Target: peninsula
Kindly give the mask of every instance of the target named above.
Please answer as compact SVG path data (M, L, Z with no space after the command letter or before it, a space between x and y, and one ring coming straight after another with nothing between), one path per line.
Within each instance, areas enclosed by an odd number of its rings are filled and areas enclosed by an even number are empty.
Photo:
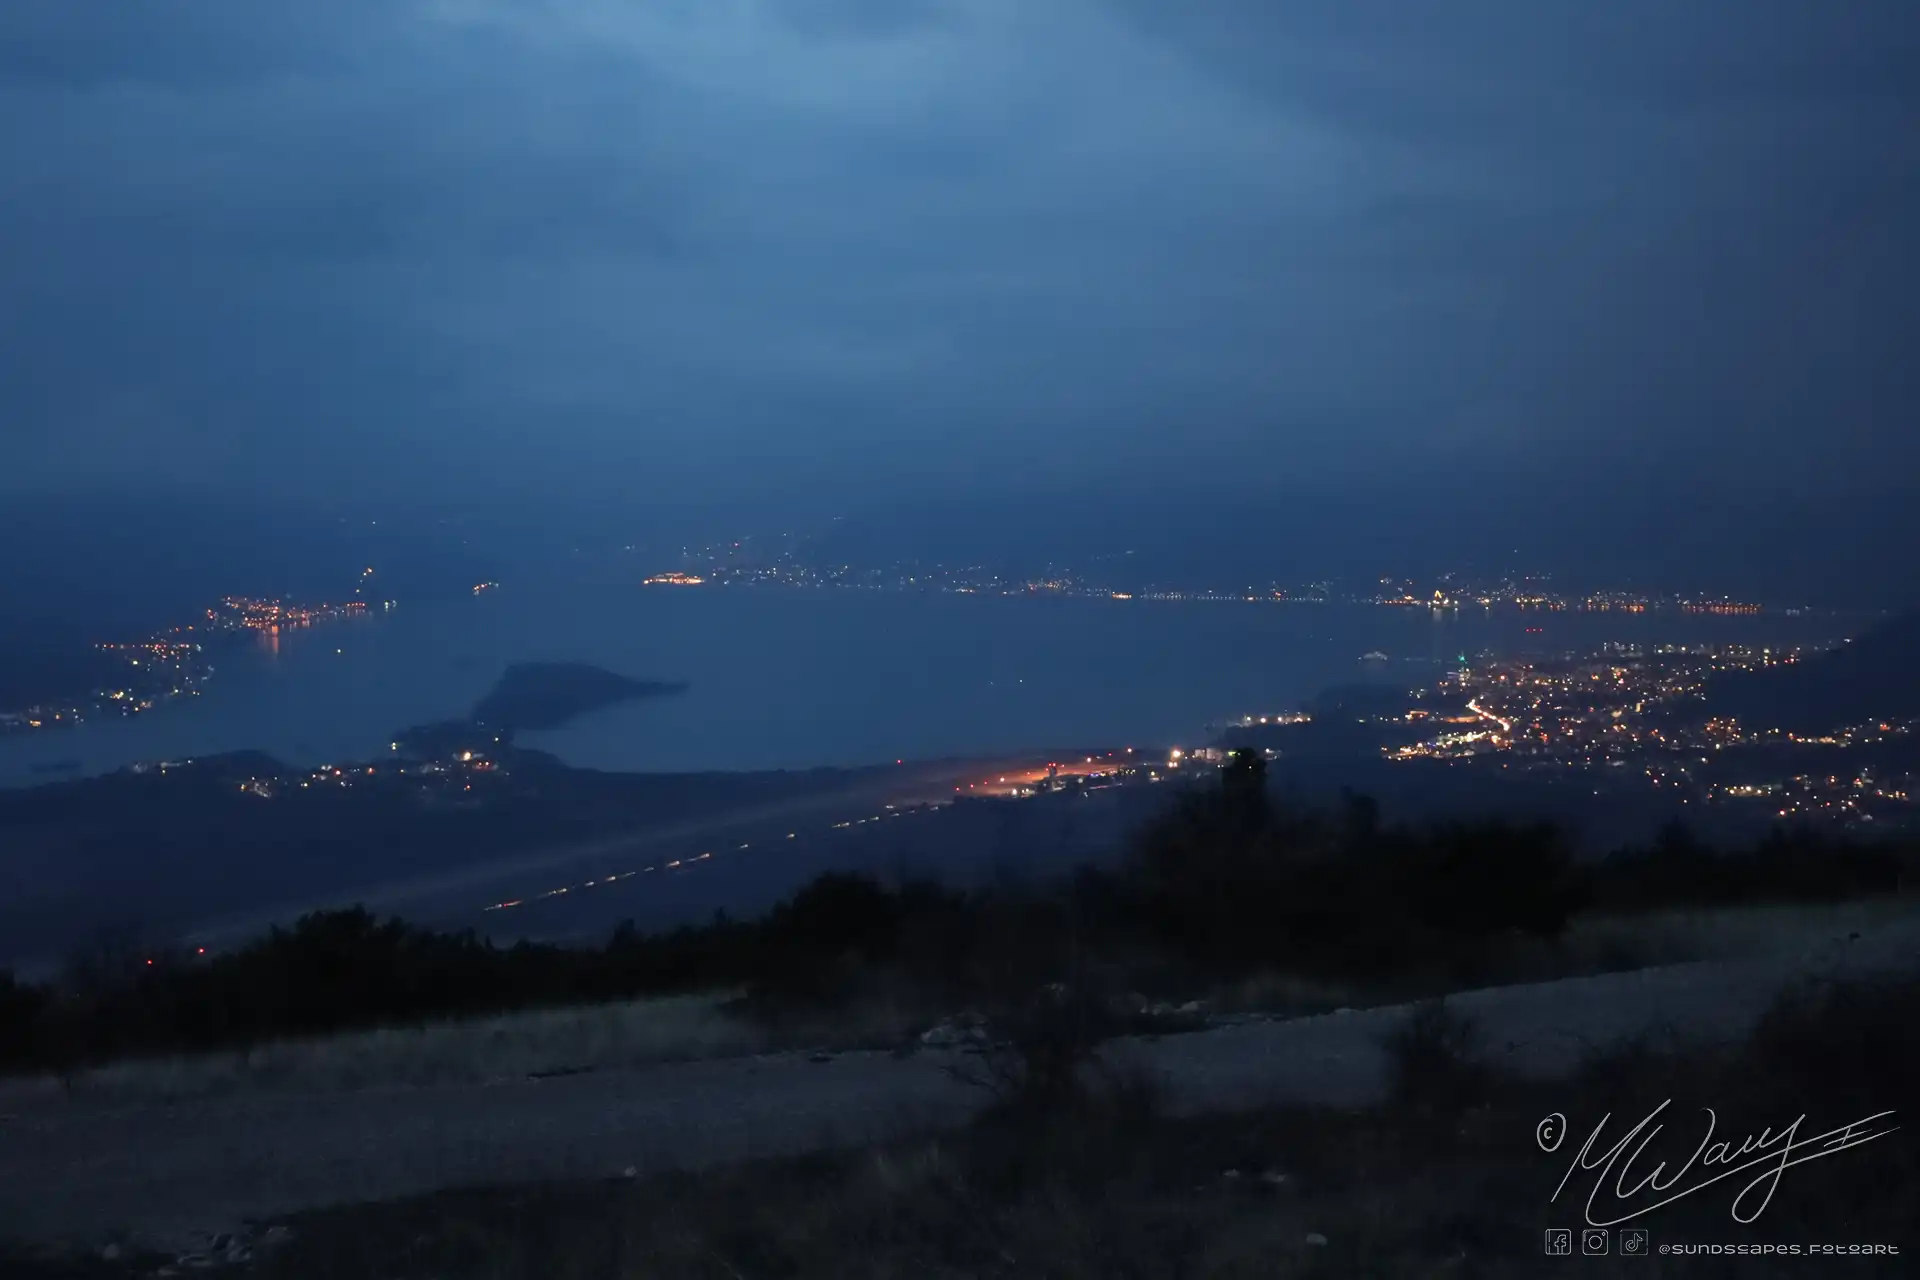
M510 665L491 691L475 705L471 717L476 723L507 731L559 728L578 715L629 700L683 693L688 687L685 682L638 681L585 663L529 663Z

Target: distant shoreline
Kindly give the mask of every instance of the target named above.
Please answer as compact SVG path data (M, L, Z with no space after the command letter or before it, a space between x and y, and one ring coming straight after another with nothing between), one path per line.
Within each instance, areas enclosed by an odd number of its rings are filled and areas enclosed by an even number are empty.
M522 658L577 657L658 686L685 677L691 684L681 702L586 703L563 729L537 729L545 715L518 716L513 737L580 767L617 772L791 768L990 751L1033 740L1163 741L1194 746L1207 724L1290 710L1320 687L1355 678L1357 656L1374 649L1394 655L1393 676L1409 675L1463 650L1586 650L1606 641L1791 645L1831 640L1846 630L1803 619L1565 615L1547 620L1545 637L1524 631L1517 617L1432 623L1399 609L1343 607L1306 611L1169 605L1156 610L1063 601L1060 609L985 608L923 609L913 597L880 593L847 614L845 641L819 650L836 664L830 673L794 660L782 630L791 623L822 646L837 626L837 609L783 603L804 593L773 589L659 590L666 630L568 653L540 628L549 600L501 595L512 609L478 609L462 598L411 611L403 630L380 618L356 646L317 630L295 637L279 660L257 644L225 658L207 693L157 715L100 717L65 735L0 734L0 790L33 787L134 766L253 748L298 765L387 756L395 728L466 719L497 676ZM587 598L584 616L604 638L657 616L624 603L628 597ZM270 720L225 694L235 680L273 687L281 713ZM1196 663L1191 645L1209 637L1234 637L1230 652ZM837 717L854 702L871 708L861 733L843 733ZM34 771L33 765L67 759L83 763L65 776ZM581 603L570 589L554 589L554 609ZM932 700L911 697L934 670L952 675L925 685ZM1088 663L1069 654L1113 655ZM353 687L351 698L318 692ZM1099 680L1088 673L1118 663ZM1124 708L1110 694L1125 687Z

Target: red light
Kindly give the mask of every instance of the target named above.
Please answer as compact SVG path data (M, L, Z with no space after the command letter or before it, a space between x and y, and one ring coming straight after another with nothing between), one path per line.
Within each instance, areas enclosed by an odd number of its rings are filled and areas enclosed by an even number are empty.
M198 954L205 955L206 950L203 946L198 949Z
M152 966L154 963L154 959L148 958L145 963L149 966Z

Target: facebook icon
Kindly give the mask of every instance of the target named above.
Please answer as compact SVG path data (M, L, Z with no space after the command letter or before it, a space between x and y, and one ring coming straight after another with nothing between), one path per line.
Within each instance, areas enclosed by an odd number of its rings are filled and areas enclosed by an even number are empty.
M1548 1228L1545 1233L1545 1253L1549 1256L1570 1256L1572 1252L1572 1230L1567 1228Z

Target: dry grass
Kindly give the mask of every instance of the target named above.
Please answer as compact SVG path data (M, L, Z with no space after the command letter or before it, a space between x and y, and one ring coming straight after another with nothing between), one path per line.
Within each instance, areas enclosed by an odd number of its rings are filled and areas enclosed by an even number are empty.
M893 1047L927 1024L923 1016L897 1001L873 999L821 1013L792 1016L773 1026L732 1012L735 991L512 1013L493 1017L351 1033L320 1039L276 1042L241 1052L136 1060L104 1065L76 1075L70 1091L73 1098L101 1102L149 1102L258 1090L297 1092L464 1083L742 1056L786 1050ZM7 1081L5 1094L23 1099L60 1093L52 1081Z
M1114 1135L1101 1115L1087 1113L1048 1127L1057 1165L1021 1170L1031 1129L1011 1148L986 1132L896 1146L842 1158L812 1159L624 1183L578 1184L452 1195L315 1216L295 1223L296 1242L283 1254L263 1259L262 1272L273 1277L654 1277L664 1280L741 1280L777 1276L852 1280L906 1277L1049 1276L1152 1280L1189 1273L1203 1250L1213 1258L1207 1273L1266 1277L1292 1274L1313 1261L1306 1239L1319 1219L1249 1170L1246 1196L1224 1181L1210 1154L1177 1151L1178 1131L1150 1128ZM1108 1163L1096 1173L1087 1159L1092 1151Z
M1868 933L1920 915L1920 901L1910 896L1815 905L1775 905L1576 916L1558 939L1515 938L1492 947L1470 975L1439 970L1403 973L1391 981L1341 984L1280 973L1260 973L1213 992L1208 1007L1219 1013L1290 1017L1416 1001L1472 988L1546 982L1636 969L1715 960L1735 960L1806 953L1839 943L1851 933Z
M1216 991L1209 1002L1210 1007L1223 1015L1254 1014L1285 1017L1310 1016L1345 1007L1355 1007L1366 998L1357 987L1274 972L1264 972L1250 976Z
M278 1042L242 1052L122 1062L83 1072L72 1081L73 1097L101 1101L159 1101L259 1089L304 1091L467 1082L745 1055L782 1050L875 1048L899 1045L947 1011L927 1008L877 982L850 1005L767 1024L729 1012L730 992L525 1012L480 1019L346 1034L320 1040ZM1407 976L1388 986L1341 985L1269 972L1210 993L1208 1007L1214 1013L1299 1016L1421 999L1471 986L1544 981L1647 966L1805 951L1920 911L1912 898L1815 906L1768 906L1576 918L1563 938L1552 942L1519 940L1489 959L1480 980L1466 983L1446 973ZM49 1081L0 1081L0 1105L60 1095L59 1086Z
M1569 958L1576 964L1602 966L1619 957L1631 959L1634 967L1788 954L1818 947L1849 935L1920 915L1920 900L1910 896L1813 905L1773 905L1647 912L1628 916L1586 916L1574 920L1562 944Z
M1541 1082L1507 1080L1468 1099L1423 1085L1393 1104L1357 1111L1299 1107L1178 1118L1156 1108L1152 1088L1073 1094L1045 1112L997 1109L970 1130L858 1151L643 1178L474 1190L297 1216L287 1243L259 1251L246 1273L268 1280L418 1280L454 1276L493 1280L869 1280L1049 1277L1061 1280L1281 1280L1348 1276L1529 1278L1582 1264L1543 1262L1543 1227L1577 1225L1579 1206L1551 1199L1569 1157L1540 1151L1533 1135L1540 1116L1563 1111L1580 1128L1602 1114L1643 1115L1661 1099L1720 1108L1730 1129L1746 1134L1804 1109L1826 1123L1888 1107L1920 1066L1920 988L1910 978L1792 992L1745 1045L1661 1053L1636 1045L1591 1061L1570 1078ZM1730 1222L1726 1197L1696 1196L1658 1210L1646 1222L1657 1243L1822 1241L1905 1246L1920 1212L1920 1165L1910 1147L1889 1141L1787 1179L1761 1225ZM1669 1280L1808 1275L1804 1259L1664 1257L1584 1265ZM1408 1072L1453 1072L1469 1048L1468 1029L1426 1006L1392 1039ZM1908 1275L1911 1256L1848 1259L1850 1276ZM127 1276L95 1265L22 1274Z
M757 1053L769 1048L768 1034L723 1010L725 996L699 995L526 1012L481 1019L352 1033L316 1040L276 1042L242 1052L132 1061L105 1065L77 1075L73 1082L73 1096L106 1101L156 1101L256 1089L301 1091L464 1082Z
M893 1280L908 1277L1057 1277L1061 1280L1398 1276L1530 1277L1543 1274L1542 1228L1577 1224L1578 1207L1549 1202L1566 1160L1537 1149L1533 1130L1541 1115L1558 1110L1585 1121L1616 1105L1637 1114L1662 1097L1722 1106L1731 1124L1765 1123L1790 1101L1844 1118L1889 1090L1915 1068L1914 987L1909 982L1780 1005L1767 1032L1736 1053L1702 1050L1678 1057L1630 1050L1593 1063L1572 1080L1505 1083L1479 1101L1434 1106L1432 1098L1355 1112L1297 1108L1178 1118L1141 1108L1137 1091L1115 1102L1088 1095L1042 1115L999 1116L962 1133L859 1152L649 1179L472 1192L311 1215L295 1221L293 1243L258 1264L271 1280L443 1276L687 1280ZM1783 1188L1763 1227L1741 1228L1705 1196L1658 1211L1648 1222L1656 1242L1792 1239L1898 1243L1920 1209L1920 1172L1911 1153L1890 1143L1844 1158ZM1662 1258L1656 1254L1617 1265L1649 1278L1804 1275L1803 1268L1747 1258ZM1841 1072L1817 1051L1879 1027L1876 1061ZM1849 1275L1904 1275L1908 1258L1849 1259ZM1417 1017L1402 1041L1432 1046L1458 1037L1422 1034Z

